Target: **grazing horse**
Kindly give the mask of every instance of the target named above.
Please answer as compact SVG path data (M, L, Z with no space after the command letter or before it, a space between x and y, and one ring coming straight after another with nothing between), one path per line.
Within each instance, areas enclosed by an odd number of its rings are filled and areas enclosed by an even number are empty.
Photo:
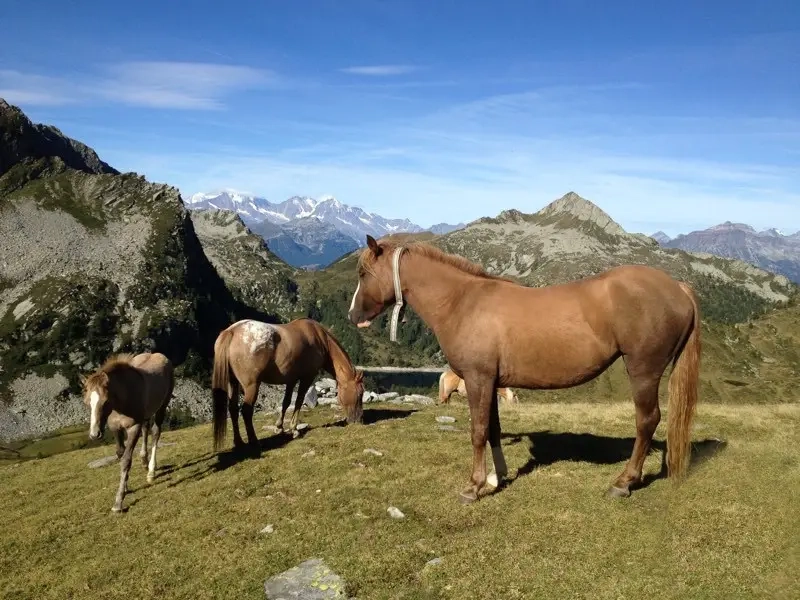
M302 318L280 325L251 320L243 320L235 323L220 333L215 341L212 383L214 450L218 450L226 435L226 407L231 417L235 447L244 446L238 426L239 400L239 387L244 391L242 414L249 442L254 448L258 449L258 439L252 423L254 408L261 383L286 385L282 409L275 426L282 430L285 414L290 404L293 391L297 384L297 397L291 421L291 430L296 429L302 404L306 394L320 370L324 369L337 379L339 404L347 411L347 423L361 422L363 415L363 372L355 369L346 351L328 329L312 319Z
M439 397L441 405L449 402L449 399L453 392L456 392L462 396L467 397L466 386L464 381L449 368L441 374L439 381ZM505 388L497 387L497 395L503 400L505 404L513 404L518 403L518 399L512 388Z
M461 256L449 254L422 242L400 245L367 236L367 246L360 254L357 270L358 282L349 313L350 321L364 328L390 304L402 305L403 297L433 331L452 370L465 381L471 419L473 466L470 482L460 494L462 502L474 502L487 481L485 455L487 437L491 447L498 482L508 473L500 442L501 435L496 388L501 385L527 389L555 389L572 387L593 380L621 356L626 366L636 410L636 439L629 462L609 489L609 496L626 497L641 480L643 464L661 416L658 399L660 378L670 364L667 447L667 469L672 480L680 480L686 474L690 449L690 428L696 403L701 345L698 300L690 287L656 268L637 265L618 266L597 275L563 284L533 288L490 274Z
M158 353L143 353L138 355L124 354L112 356L96 371L87 377L81 376L85 403L91 408L89 438L95 440L102 438L106 425L116 434L116 453L121 465L120 482L112 512L123 511L123 499L126 492L133 452L140 435L144 431L144 437L140 455L143 464L148 468L147 480L149 484L155 479L156 457L161 428L174 387L173 365L165 355ZM148 431L152 432L152 447L148 463L147 444Z

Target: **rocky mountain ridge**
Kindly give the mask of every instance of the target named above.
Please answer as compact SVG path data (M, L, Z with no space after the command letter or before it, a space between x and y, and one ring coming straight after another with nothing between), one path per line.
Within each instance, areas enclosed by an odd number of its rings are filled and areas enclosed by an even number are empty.
M759 231L749 225L727 221L709 228L679 235L675 239L658 240L664 248L674 248L692 252L738 259L769 271L783 275L796 283L800 283L800 231L788 236L775 228Z
M245 231L242 224L213 215L191 216L174 187L150 183L137 174L119 172L104 165L89 148L68 138L58 139L57 129L33 125L19 109L4 103L0 107L0 153L4 158L0 179L0 435L19 435L70 424L86 416L77 393L79 373L92 369L113 352L155 349L168 355L178 367L183 382L208 378L213 341L220 330L235 320L249 316L272 322L288 319L298 300L292 269L270 253L260 238Z

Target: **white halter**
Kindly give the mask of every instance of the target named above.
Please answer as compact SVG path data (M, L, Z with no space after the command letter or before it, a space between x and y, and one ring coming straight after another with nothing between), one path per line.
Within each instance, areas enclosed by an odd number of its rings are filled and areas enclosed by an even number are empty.
M404 303L403 301L402 292L399 274L399 263L401 255L406 247L400 246L395 251L393 257L393 279L395 295L395 303L391 319L390 330L390 341L397 342L397 330L399 315Z

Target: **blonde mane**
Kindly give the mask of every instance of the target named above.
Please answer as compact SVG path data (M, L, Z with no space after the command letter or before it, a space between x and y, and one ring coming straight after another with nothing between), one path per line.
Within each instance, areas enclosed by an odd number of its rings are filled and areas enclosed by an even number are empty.
M437 262L454 267L468 274L481 278L516 283L509 278L490 274L481 266L459 255L447 253L429 243L420 241L414 241L404 244L408 251L417 255L432 259ZM369 248L365 248L360 254L358 262L358 270L369 271L377 258ZM385 242L379 242L384 253L389 253L396 248L397 244Z

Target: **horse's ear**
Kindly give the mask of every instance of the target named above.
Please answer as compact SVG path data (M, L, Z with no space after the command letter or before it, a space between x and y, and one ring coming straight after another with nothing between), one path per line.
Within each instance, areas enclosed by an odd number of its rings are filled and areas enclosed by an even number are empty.
M87 377L83 374L81 372L78 376L79 382L82 387L86 387L85 386L87 380Z
M371 235L367 234L366 236L367 246L373 253L376 257L380 255L381 249L377 242Z

